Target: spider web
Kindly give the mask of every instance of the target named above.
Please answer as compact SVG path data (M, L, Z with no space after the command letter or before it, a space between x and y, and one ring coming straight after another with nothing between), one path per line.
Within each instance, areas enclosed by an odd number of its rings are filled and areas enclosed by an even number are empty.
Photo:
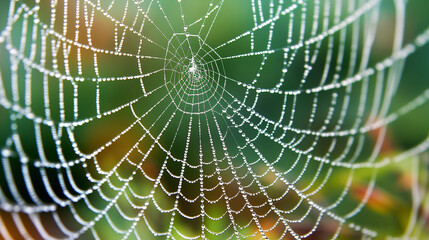
M410 199L405 227L391 236L419 237L425 218L420 212L425 209L426 184L425 153L429 147L429 137L404 150L388 150L389 126L428 106L429 88L425 86L400 107L390 107L400 87L405 61L429 42L429 27L405 39L408 1L356 0L345 1L253 0L102 1L98 0L29 1L13 0L8 7L7 21L0 35L1 67L0 83L1 125L0 237L4 238L91 239L203 238L216 239L268 238L275 239L371 238L386 235L359 219L378 201L381 209L392 207L391 200L380 197L379 172L391 172L393 167L406 169L410 177L407 193Z

